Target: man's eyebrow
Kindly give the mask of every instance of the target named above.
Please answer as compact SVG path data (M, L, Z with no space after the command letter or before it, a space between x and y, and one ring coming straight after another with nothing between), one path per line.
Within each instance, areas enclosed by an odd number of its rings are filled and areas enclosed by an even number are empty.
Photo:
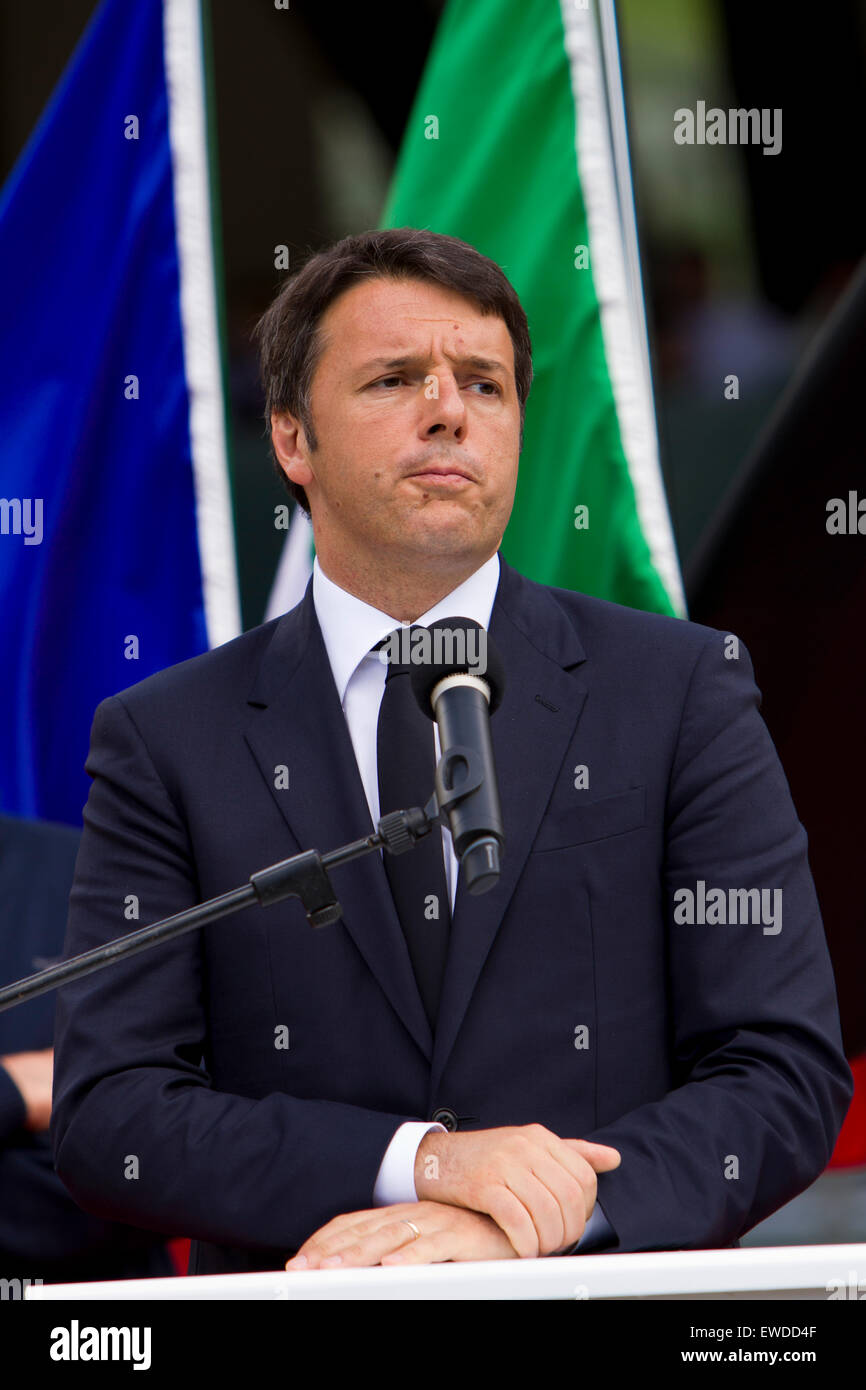
M380 357L368 360L357 369L360 374L376 368L396 370L409 366L423 365L426 359L420 356L407 354L397 357L390 358ZM456 359L460 365L468 366L480 371L500 372L508 376L508 368L500 361L475 355L469 355Z

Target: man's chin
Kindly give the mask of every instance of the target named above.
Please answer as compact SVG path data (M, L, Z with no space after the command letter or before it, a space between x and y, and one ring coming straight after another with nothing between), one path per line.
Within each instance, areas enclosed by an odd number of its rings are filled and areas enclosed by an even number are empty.
M435 503L424 508L422 512L406 518L405 525L401 526L395 538L398 543L422 556L461 557L483 548L483 536L488 527L482 524L481 518L451 504Z

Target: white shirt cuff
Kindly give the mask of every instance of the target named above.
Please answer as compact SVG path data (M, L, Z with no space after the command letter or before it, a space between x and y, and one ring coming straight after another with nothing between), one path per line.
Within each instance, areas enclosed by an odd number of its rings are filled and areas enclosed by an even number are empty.
M418 1201L414 1178L414 1168L417 1151L424 1136L432 1129L447 1133L445 1127L439 1123L421 1122L405 1122L396 1131L382 1159L373 1193L373 1206L381 1206Z

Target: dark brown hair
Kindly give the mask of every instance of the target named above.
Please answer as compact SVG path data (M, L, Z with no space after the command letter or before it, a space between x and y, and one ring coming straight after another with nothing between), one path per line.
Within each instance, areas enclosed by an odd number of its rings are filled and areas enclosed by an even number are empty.
M269 434L271 413L290 412L302 425L311 451L318 447L310 406L312 382L323 347L318 325L327 309L345 291L363 279L384 278L422 281L449 289L474 302L483 315L494 315L504 320L513 344L516 388L520 409L520 447L522 443L525 408L533 376L530 335L526 316L517 295L500 267L465 241L427 230L408 227L370 231L344 238L312 256L283 286L252 332L258 344L261 378L266 397L265 418ZM305 490L288 480L271 448L276 472L292 497L309 513Z

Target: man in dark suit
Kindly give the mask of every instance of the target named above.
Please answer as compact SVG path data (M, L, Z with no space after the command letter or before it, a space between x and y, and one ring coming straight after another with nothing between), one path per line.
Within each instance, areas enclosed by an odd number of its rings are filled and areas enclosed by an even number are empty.
M53 1134L58 1171L80 1204L100 1215L192 1236L191 1272L304 1266L510 1257L602 1249L724 1247L810 1183L827 1163L851 1096L830 964L801 828L764 722L747 652L730 634L533 584L501 561L497 551L512 507L531 364L526 317L500 269L461 241L405 228L348 239L311 260L282 291L258 327L276 462L313 521L318 562L304 601L286 616L106 700L96 712L87 769L93 778L69 916L67 951L76 952L222 892L300 848L327 849L367 833L400 784L403 737L424 739L432 786L433 725L399 707L399 671L385 672L376 648L395 626L462 614L488 627L506 668L506 693L491 725L507 838L501 880L484 897L467 894L444 831L412 881L373 855L333 872L344 919L312 931L297 902L246 911L63 989L58 1003Z

